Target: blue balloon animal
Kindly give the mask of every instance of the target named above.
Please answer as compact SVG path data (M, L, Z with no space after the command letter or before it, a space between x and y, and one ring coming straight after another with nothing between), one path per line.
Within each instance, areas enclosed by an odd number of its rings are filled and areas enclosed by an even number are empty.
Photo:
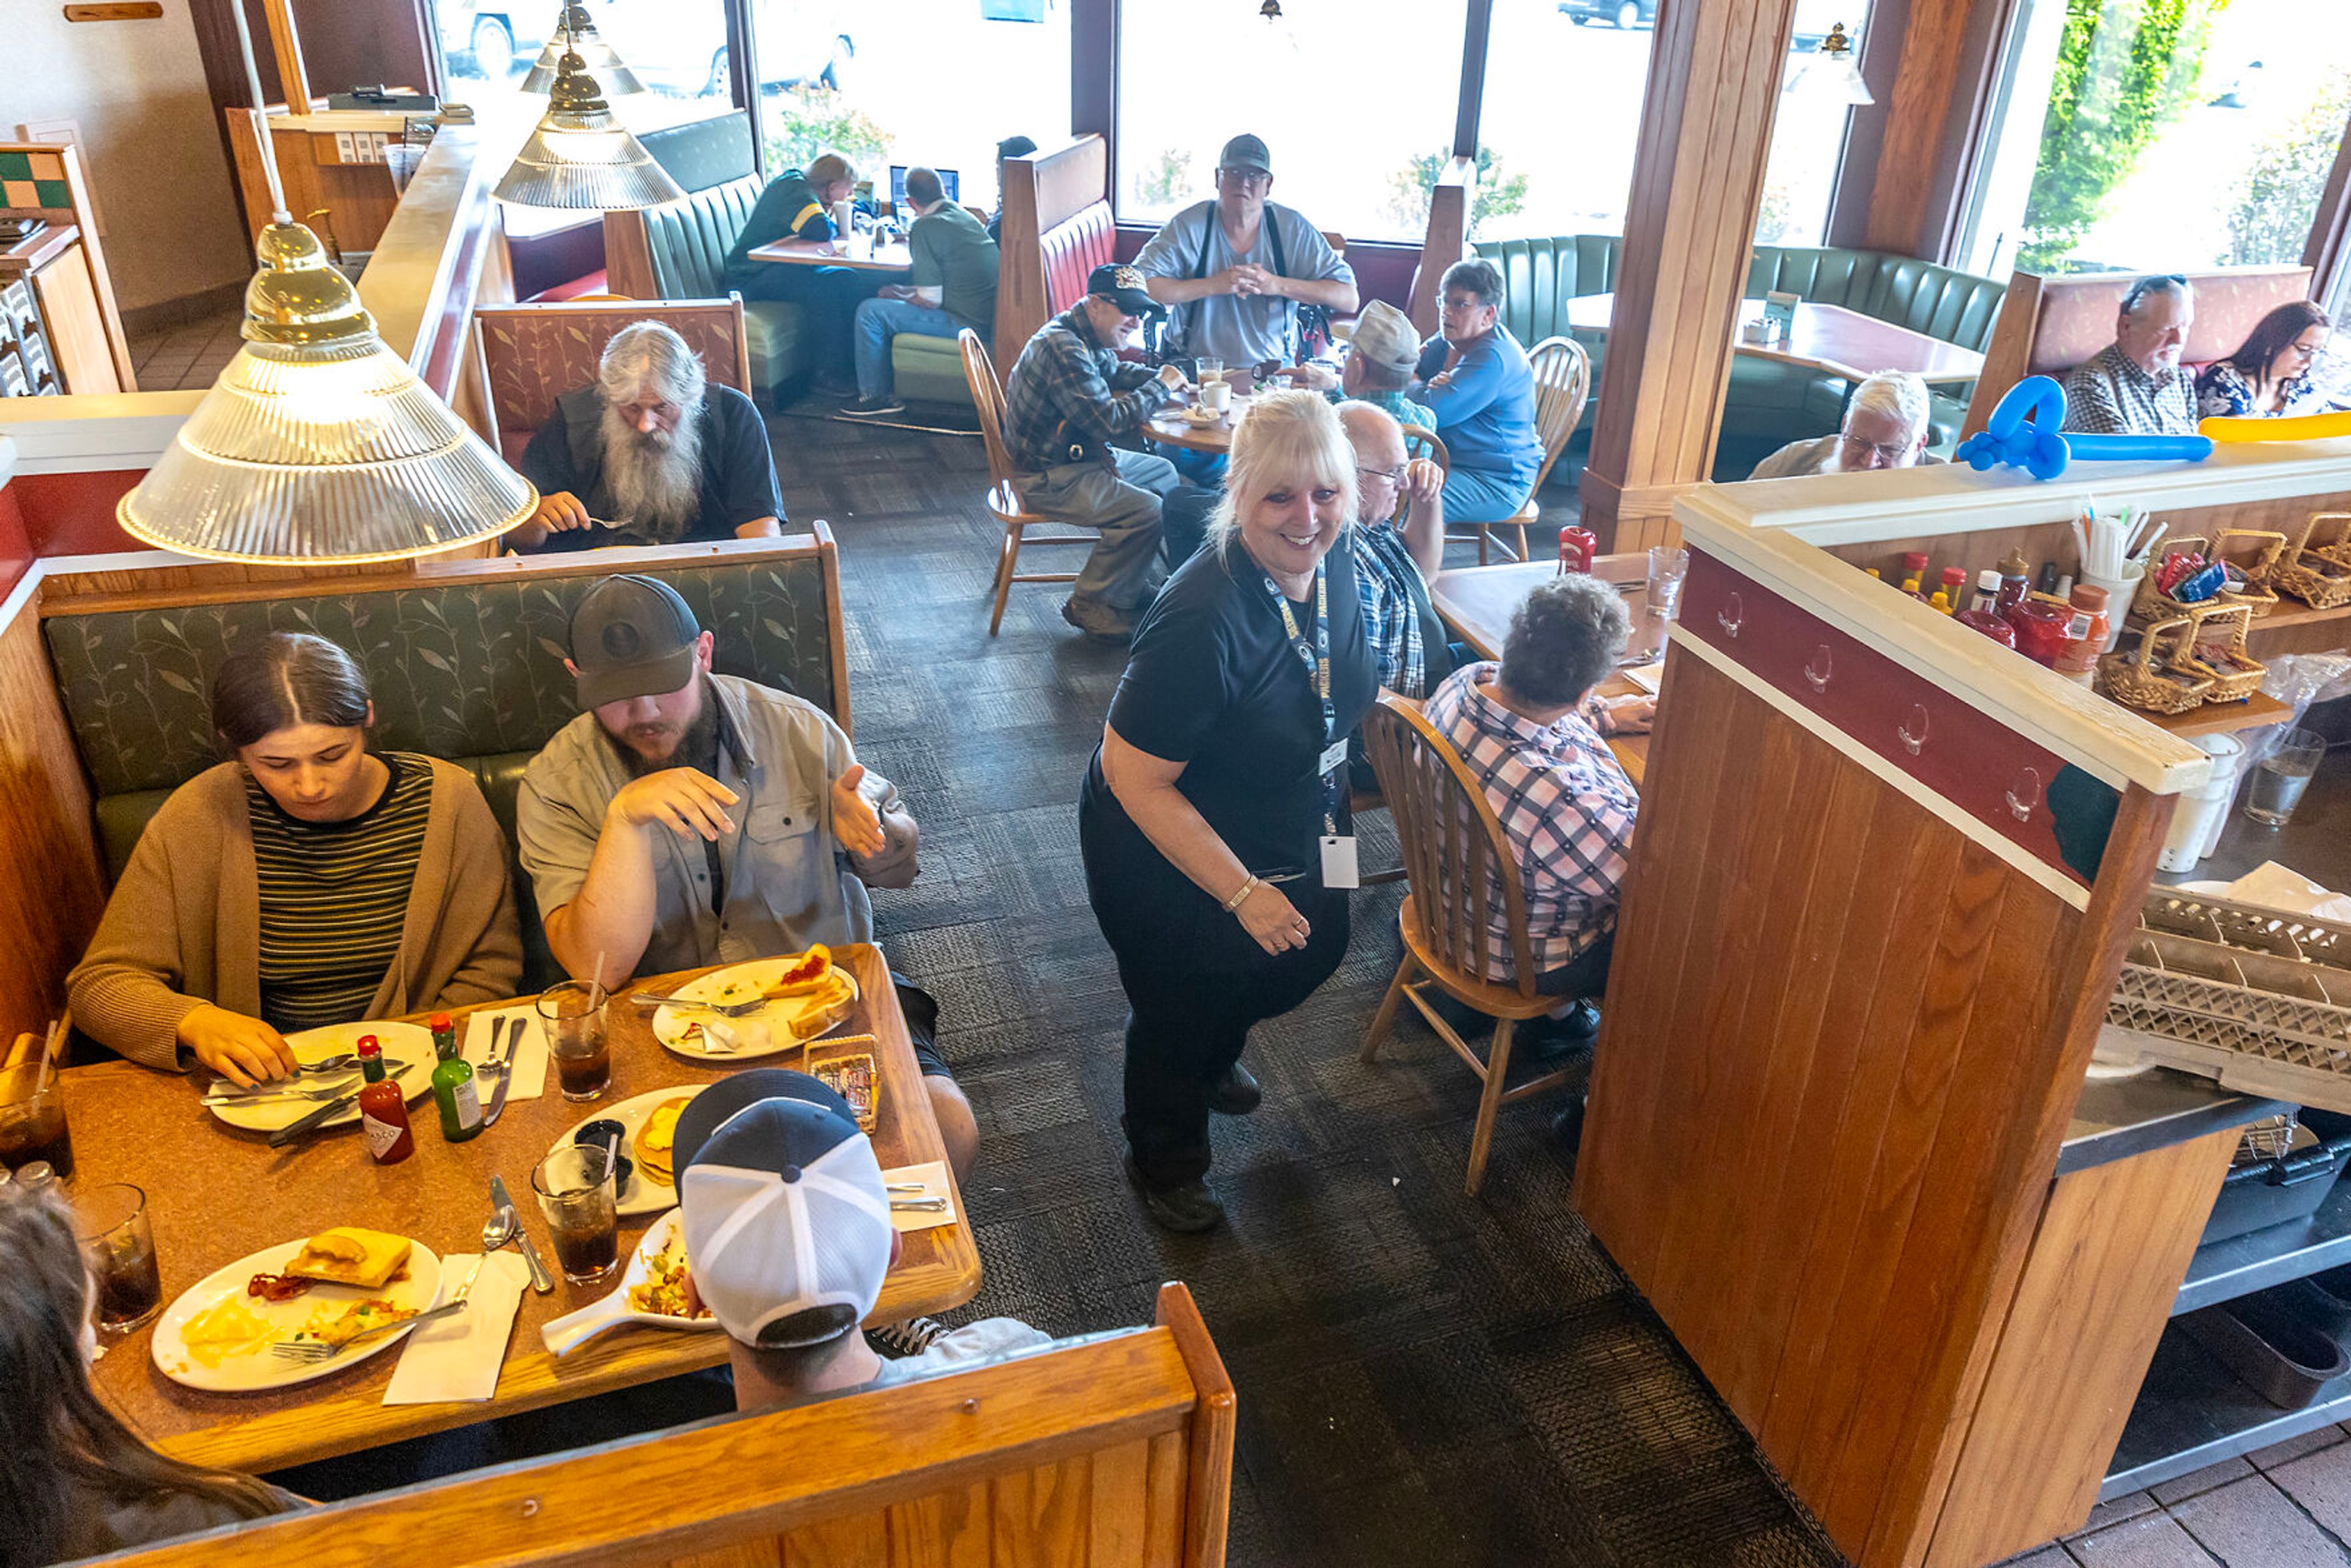
M2061 434L2066 410L2065 392L2055 380L2042 374L2021 380L1998 402L1985 430L1959 444L1952 458L1982 472L2001 464L2022 467L2040 480L2053 480L2063 475L2071 460L2202 460L2213 451L2213 439L2202 435Z

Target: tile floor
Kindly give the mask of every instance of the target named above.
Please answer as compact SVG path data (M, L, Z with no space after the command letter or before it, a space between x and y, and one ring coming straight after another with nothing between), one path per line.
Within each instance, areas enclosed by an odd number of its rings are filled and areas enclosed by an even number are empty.
M2351 1430L2329 1426L2303 1437L2097 1507L2084 1531L2011 1561L2001 1568L2343 1568L2351 1563Z
M241 310L207 320L183 325L131 340L131 347L139 390L145 392L207 389L240 347L239 330L243 319Z

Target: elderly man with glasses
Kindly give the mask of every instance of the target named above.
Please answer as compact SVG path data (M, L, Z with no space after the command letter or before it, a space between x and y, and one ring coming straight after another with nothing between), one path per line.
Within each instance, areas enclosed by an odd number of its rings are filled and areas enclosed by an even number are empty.
M1931 398L1923 380L1907 372L1880 371L1863 380L1847 403L1839 434L1790 443L1762 461L1749 476L1753 480L1903 467L1938 461L1925 453L1930 432Z
M2193 287L2186 277L2176 274L2139 277L2124 295L2118 311L2116 341L2064 376L2067 410L2064 430L2086 434L2194 434L2199 423L2192 375L2181 363L2195 312Z

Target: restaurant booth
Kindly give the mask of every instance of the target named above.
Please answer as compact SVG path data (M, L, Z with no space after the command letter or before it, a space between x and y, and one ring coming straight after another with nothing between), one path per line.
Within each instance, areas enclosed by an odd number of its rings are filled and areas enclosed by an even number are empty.
M2153 510L2178 538L2231 526L2297 533L2309 514L2351 504L2351 441L2220 448L2204 464L2077 464L2057 483L1946 466L1691 489L1675 506L1692 564L1667 658L1575 1179L1578 1208L1829 1536L1859 1564L1973 1568L2081 1528L2095 1503L2325 1423L2332 1397L2293 1416L2222 1386L2184 1424L2141 1387L2169 1317L2216 1296L2182 1290L2241 1127L2280 1107L2172 1071L2086 1076L2176 804L2206 778L2206 756L2175 731L2215 716L2154 721L2016 653L1895 588L1906 551L1975 573L2010 552L2077 570L2072 518L2085 505Z

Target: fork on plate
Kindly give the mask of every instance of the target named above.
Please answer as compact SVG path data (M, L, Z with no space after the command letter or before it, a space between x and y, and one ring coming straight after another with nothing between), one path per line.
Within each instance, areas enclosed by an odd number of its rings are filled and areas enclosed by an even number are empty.
M708 1012L728 1019L738 1019L761 1009L769 1004L765 997L758 997L743 1002L717 1003L674 996L640 994L627 998L641 1008L667 1006L676 1009Z
M461 1298L415 1315L363 1331L339 1345L318 1341L299 1340L276 1342L271 1347L273 1354L283 1359L307 1363L321 1363L331 1359L343 1350L372 1337L402 1329L422 1325L465 1311L468 1302Z

